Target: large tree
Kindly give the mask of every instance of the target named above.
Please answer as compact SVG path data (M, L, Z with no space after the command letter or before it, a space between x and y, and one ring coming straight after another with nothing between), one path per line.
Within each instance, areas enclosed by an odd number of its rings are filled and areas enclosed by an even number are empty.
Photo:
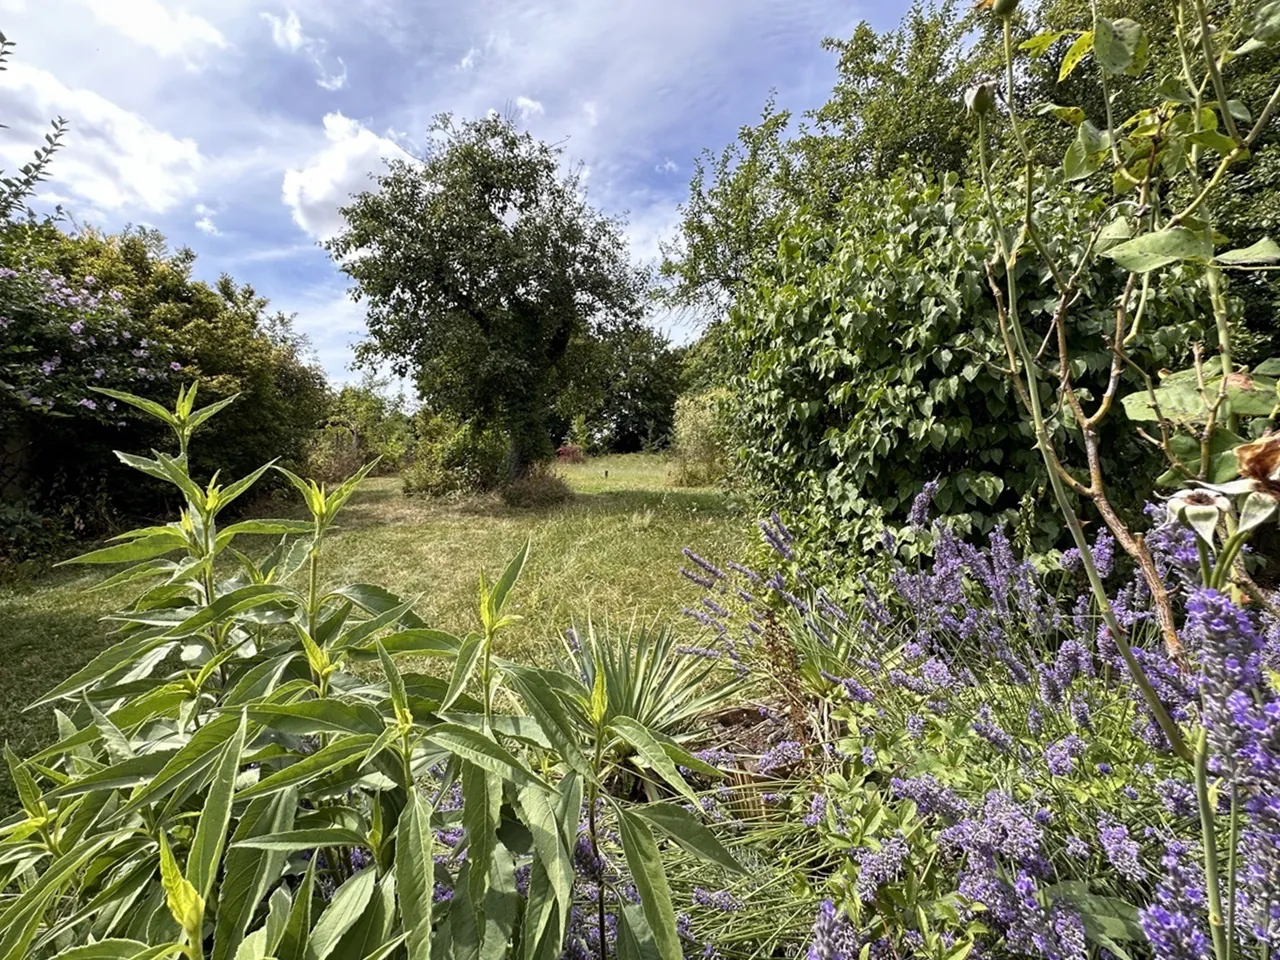
M367 305L369 337L359 350L364 361L389 361L398 375L413 375L425 404L479 425L499 427L509 438L513 476L551 453L548 420L557 396L573 378L571 343L638 314L646 278L631 263L620 223L589 206L578 174L564 171L561 148L540 142L499 114L456 124L447 114L434 123L428 153L418 160L394 160L376 179L377 188L360 194L342 211L347 225L326 247L355 283L355 297Z

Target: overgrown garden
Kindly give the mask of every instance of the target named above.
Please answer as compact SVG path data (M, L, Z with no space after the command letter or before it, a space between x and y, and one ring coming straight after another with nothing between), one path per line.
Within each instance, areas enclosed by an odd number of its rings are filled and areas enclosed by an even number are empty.
M774 105L725 152L703 158L664 270L666 300L709 313L703 340L676 357L638 325L651 280L629 262L616 223L592 210L555 152L499 117L439 126L432 155L390 170L344 210L349 228L331 246L371 310L366 355L413 377L424 408L412 413L365 387L330 398L317 480L281 445L248 466L216 446L227 418L262 415L247 383L225 391L172 322L130 374L122 329L149 301L98 295L99 277L133 238L70 237L27 218L13 233L99 252L93 271L28 293L33 344L63 337L68 360L40 373L90 413L132 411L118 463L155 483L171 512L65 562L105 568L103 586L129 597L105 622L112 644L27 706L55 715L57 740L25 757L5 751L20 807L0 823L0 958L656 958L1269 960L1280 946L1280 618L1273 547L1280 504L1280 353L1274 320L1273 159L1280 94L1280 3L986 4L962 15L951 5L914 8L898 30L832 42L841 78L829 102L798 125ZM673 434L677 480L723 484L760 519L756 545L733 556L683 550L681 616L645 625L586 612L544 626L549 647L508 646L535 541L479 577L473 615L461 630L426 621L413 600L372 582L344 582L334 540L361 482L376 469L402 469L408 492L446 498L498 487L507 501L554 512L553 456L571 464L611 436L620 450L650 445ZM226 280L216 293L286 361L298 355L255 295ZM291 505L279 519L236 509L273 479ZM153 244L144 260L198 299L177 258ZM10 397L32 394L34 354L20 354ZM37 260L0 282L31 287Z

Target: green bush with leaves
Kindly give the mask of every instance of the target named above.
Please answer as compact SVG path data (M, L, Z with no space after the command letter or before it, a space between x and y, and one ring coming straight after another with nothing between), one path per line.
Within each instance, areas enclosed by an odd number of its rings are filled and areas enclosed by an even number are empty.
M321 570L325 538L371 464L331 490L281 469L306 502L310 519L218 521L272 467L268 464L233 482L197 482L188 469L191 436L234 398L196 410L194 389L181 392L174 411L126 393L106 393L163 421L175 435L178 456L119 454L123 463L177 488L185 504L176 522L131 531L69 563L130 565L100 585L149 584L130 606L111 617L116 643L30 706L56 710L59 741L26 761L6 752L23 809L0 823L0 958L212 958L216 960L368 960L396 956L556 958L571 942L615 930L618 957L679 956L676 920L657 837L666 836L727 872L738 865L691 812L666 800L635 806L606 789L620 777L643 781L650 795L695 797L678 766L714 777L717 771L613 703L605 670L597 665L589 687L579 676L499 661L493 638L516 619L507 604L528 553L527 544L493 584L481 577L478 630L460 638L428 627L403 600L372 584L328 585ZM406 658L439 661L445 678L401 670ZM281 538L261 560L245 552L249 536ZM594 862L590 885L575 876L575 862Z
M1016 396L1004 373L1009 363L986 265L995 243L980 185L910 172L861 186L845 201L836 224L800 214L780 239L775 259L760 271L729 319L732 348L747 364L732 381L730 410L745 477L765 507L778 509L791 520L801 541L830 551L870 549L882 523L902 527L911 499L926 480L939 480L938 502L964 533L1016 521L1022 499L1038 497L1045 480ZM1131 352L1156 368L1179 363L1210 322L1205 294L1171 276L1149 292L1147 321ZM1080 388L1099 396L1105 389L1110 357L1106 344L1114 297L1122 291L1126 273L1103 260L1082 276L1072 321ZM1040 186L1032 199L1049 242L1072 249L1087 244L1098 203L1064 184ZM1135 476L1156 461L1132 431L1116 428L1107 453ZM1051 280L1027 268L1020 275L1028 308L1048 322L1053 305ZM1034 532L1038 547L1051 546L1060 527L1046 516ZM1022 200L1012 191L996 199L1015 210ZM1054 428L1067 438L1070 424L1059 421ZM1135 487L1124 494L1140 504L1141 491Z
M475 424L460 423L443 414L419 414L418 438L413 447L410 462L403 474L404 490L407 495L445 496L463 493L486 492L494 489L507 478L508 444L498 431L483 428Z
M687 394L678 399L675 406L674 434L671 452L672 462L671 482L678 486L705 486L719 482L727 475L731 461L726 406L728 397L725 389L713 388L702 392Z

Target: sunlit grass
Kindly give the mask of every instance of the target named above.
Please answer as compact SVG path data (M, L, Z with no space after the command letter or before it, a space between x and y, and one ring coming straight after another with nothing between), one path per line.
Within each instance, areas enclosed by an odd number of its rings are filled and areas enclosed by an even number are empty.
M541 511L512 510L492 496L452 502L405 499L397 477L369 479L348 505L335 532L326 542L323 566L330 585L372 581L415 601L417 611L431 624L460 634L473 628L479 571L495 577L528 536L534 541L531 559L507 609L526 618L502 637L502 653L534 661L547 654L573 619L680 620L679 609L697 597L698 590L679 576L680 550L685 544L711 556L734 555L748 525L729 510L721 494L712 489L675 489L667 486L665 461L656 456L640 454L600 458L560 468L578 494L571 503ZM22 712L26 703L68 675L110 643L97 619L127 600L128 593L88 594L85 589L102 577L100 572L72 569L0 587L0 733L20 755L32 752L54 735L51 711ZM0 812L12 806L11 784L0 777Z

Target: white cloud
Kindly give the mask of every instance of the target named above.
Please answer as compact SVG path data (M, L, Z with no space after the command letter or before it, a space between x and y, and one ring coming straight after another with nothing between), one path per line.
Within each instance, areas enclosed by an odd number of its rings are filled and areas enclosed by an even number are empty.
M336 112L325 116L323 123L328 145L312 157L302 168L286 170L283 181L282 198L291 211L294 222L314 238L322 240L334 236L344 223L338 209L348 203L351 195L371 187L369 174L383 170L384 159L409 156L392 141L375 133L357 121Z
M463 70L470 70L476 65L480 51L475 47L471 47L468 51L461 59L457 65L458 69Z
M220 236L221 232L212 218L216 211L202 203L197 203L192 210L197 215L198 219L194 221L194 226L203 233L209 236Z
M56 188L65 195L103 211L137 211L159 214L196 194L196 176L205 163L196 140L176 137L151 125L147 120L90 90L69 88L47 71L17 62L0 76L0 89L25 106L21 118L12 122L13 131L0 146L0 165L11 170L30 159L30 150L47 132L46 117L60 114L68 118L70 126L64 142L66 148L55 156Z
M348 77L347 68L341 57L332 58L337 64L336 70L329 67L328 43L324 39L308 35L303 29L301 21L295 10L288 9L285 16L281 17L268 12L262 12L259 16L269 24L273 41L278 48L289 53L302 53L311 61L317 73L316 84L325 90L334 91L345 87Z
M516 107L522 119L527 120L536 115L542 115L546 112L544 106L540 101L524 96L517 96L515 103Z
M211 48L225 48L229 45L220 30L207 20L188 11L156 0L82 0L100 23L145 46L166 57L182 56L190 60Z
M583 112L587 118L587 122L590 127L595 127L599 122L598 108L594 101L589 101L583 104Z
M265 11L259 15L270 25L273 42L284 51L295 52L302 48L306 39L303 33L300 19L295 11L289 10L284 18Z
M664 162L655 166L655 171L661 173L675 173L679 171L679 167L674 161L667 157Z

